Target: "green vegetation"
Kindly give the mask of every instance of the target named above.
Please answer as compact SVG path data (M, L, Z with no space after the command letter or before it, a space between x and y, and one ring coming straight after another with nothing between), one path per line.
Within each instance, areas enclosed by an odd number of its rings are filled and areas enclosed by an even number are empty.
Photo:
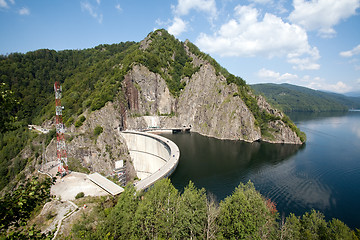
M84 192L79 192L75 197L75 199L83 198L85 196Z
M188 46L190 51L194 54L200 58L209 62L215 69L217 75L222 74L226 79L228 84L233 83L237 85L238 86L247 86L246 83L246 81L241 78L230 73L224 68L214 59L209 55L202 52L201 52L197 46L190 42L187 42L187 46Z
M139 63L147 67L152 72L160 74L166 82L170 92L174 96L179 96L180 92L185 86L185 82L180 80L184 77L190 77L200 69L193 66L192 59L187 54L183 46L183 43L178 40L164 29L160 29L151 33L147 36L146 41L149 42L149 46L143 51L139 49L135 51L126 58L124 65L127 71L134 62Z
M288 112L313 112L336 111L346 111L349 109L353 108L357 109L360 108L360 98L352 97L347 97L341 94L329 93L314 90L303 87L287 84L258 84L250 86L260 94L264 94L269 101L276 106L280 107L283 111Z
M138 193L132 185L127 186L124 191L119 197L115 206L109 206L106 201L101 202L91 213L83 215L81 220L74 224L71 233L71 239L359 239L359 232L353 231L342 222L336 219L326 222L322 214L314 210L299 217L292 214L281 222L274 203L270 200L263 197L260 193L256 191L252 183L241 184L234 190L233 194L217 204L211 197L207 196L204 189L197 189L191 181L181 194L171 185L169 178L158 181L147 193Z
M96 126L94 130L94 134L96 137L100 135L103 131L103 128L100 126Z
M42 234L38 231L34 230L34 226L26 227L26 224L31 214L36 208L45 204L50 198L50 187L53 183L54 179L47 178L44 180L40 181L36 178L34 178L25 184L20 186L15 190L1 198L0 199L0 239L44 239L49 236L46 234Z
M90 172L90 170L82 165L79 159L72 158L68 158L68 164L69 170L73 171L78 172L89 174Z
M9 128L9 124L16 121L17 119L15 115L14 114L16 111L17 106L19 103L16 98L14 92L8 89L8 87L6 83L5 82L1 83L0 81L0 133L3 132Z
M121 63L125 56L139 46L133 42L127 42L110 45L100 45L91 49L58 51L43 49L24 54L18 53L13 53L6 56L0 56L0 90L1 94L0 105L0 191L26 166L26 159L18 160L13 165L11 160L17 156L23 148L31 142L33 135L27 128L28 123L39 125L45 120L55 116L55 100L53 86L55 81L59 81L63 86L62 103L65 107L63 114L64 122L69 126L86 109L95 110L101 108L108 101L112 101L120 89L122 80L125 73L117 66ZM47 135L46 145L48 145L55 134L55 130Z
M27 163L27 159L22 159L18 158L12 162L11 160L15 158L26 145L30 143L32 139L37 135L32 133L24 126L19 126L17 129L0 134L0 189L3 189L19 172L23 170Z
M292 122L288 116L284 116L282 119L282 121L286 124L295 132L302 142L305 142L306 140L306 135L303 131L302 133L299 128Z
M77 128L83 125L84 121L86 120L85 116L81 115L75 123L75 127L77 127Z

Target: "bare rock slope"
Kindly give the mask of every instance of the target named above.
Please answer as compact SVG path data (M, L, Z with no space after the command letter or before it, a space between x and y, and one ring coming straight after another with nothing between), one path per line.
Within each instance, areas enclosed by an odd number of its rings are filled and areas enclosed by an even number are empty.
M167 87L165 80L158 74L151 72L145 67L139 64L134 65L130 72L125 77L123 86L129 108L126 115L126 128L131 129L140 129L152 127L147 120L152 115L155 122L159 125L155 127L166 128L173 128L185 126L191 126L192 130L201 134L222 139L242 140L251 142L261 140L274 143L283 143L300 144L302 143L296 133L286 124L282 121L283 113L271 107L263 97L256 96L260 108L278 118L268 123L270 131L267 135L262 134L254 116L244 102L238 95L238 87L234 84L227 84L225 77L220 74L216 74L214 67L209 63L192 55L194 64L198 64L200 69L189 78L184 78L183 81L186 81L186 86L177 98L171 95Z

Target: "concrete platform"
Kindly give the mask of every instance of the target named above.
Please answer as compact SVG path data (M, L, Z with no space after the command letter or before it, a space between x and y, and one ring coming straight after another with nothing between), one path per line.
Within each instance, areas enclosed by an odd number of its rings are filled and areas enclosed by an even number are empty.
M89 175L88 174L88 178L94 183L99 186L107 192L114 196L119 194L123 192L124 190L123 188L106 178L98 173L94 173Z
M72 172L69 174L62 178L58 177L56 183L51 188L51 194L61 198L61 200L74 200L76 195L81 192L84 192L85 196L103 196L108 195L108 193L92 182L88 179L86 174L82 173Z

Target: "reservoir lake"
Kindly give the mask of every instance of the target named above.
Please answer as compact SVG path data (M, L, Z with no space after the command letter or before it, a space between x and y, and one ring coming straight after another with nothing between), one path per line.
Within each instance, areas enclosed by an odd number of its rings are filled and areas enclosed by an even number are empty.
M181 191L191 180L199 188L205 188L208 193L214 195L219 202L231 194L240 182L252 181L259 192L276 203L281 218L293 213L299 216L312 209L321 211L327 219L338 218L352 228L360 228L360 111L351 111L343 113L294 113L288 115L307 136L307 142L303 145L271 144L262 142L248 143L241 141L220 140L202 136L196 133L184 134L163 134L168 138L175 142L180 149L181 155L178 167L170 178L175 187Z

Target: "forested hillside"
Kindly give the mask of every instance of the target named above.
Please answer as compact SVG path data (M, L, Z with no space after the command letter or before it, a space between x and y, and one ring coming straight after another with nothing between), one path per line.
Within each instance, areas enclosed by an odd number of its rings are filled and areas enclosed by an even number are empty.
M262 94L271 102L275 105L279 106L283 111L288 112L312 112L335 111L346 111L349 109L360 109L360 98L352 97L348 97L340 94L318 91L303 87L293 85L289 84L256 84L250 86L257 91L257 93Z
M64 121L73 122L75 117L81 114L86 108L99 109L108 101L112 100L118 91L122 75L121 70L113 67L115 63L124 58L129 48L134 47L135 43L129 42L111 45L101 45L92 49L56 51L44 49L24 54L16 53L1 57L0 64L1 94L2 92L0 127L0 190L23 169L32 158L24 159L19 157L15 158L24 147L29 144L36 134L29 132L27 128L28 123L41 125L46 119L51 119L55 114L54 110L55 102L53 85L56 80L63 84L64 93L63 104L67 108L63 111ZM48 134L50 139L56 135L52 132Z

